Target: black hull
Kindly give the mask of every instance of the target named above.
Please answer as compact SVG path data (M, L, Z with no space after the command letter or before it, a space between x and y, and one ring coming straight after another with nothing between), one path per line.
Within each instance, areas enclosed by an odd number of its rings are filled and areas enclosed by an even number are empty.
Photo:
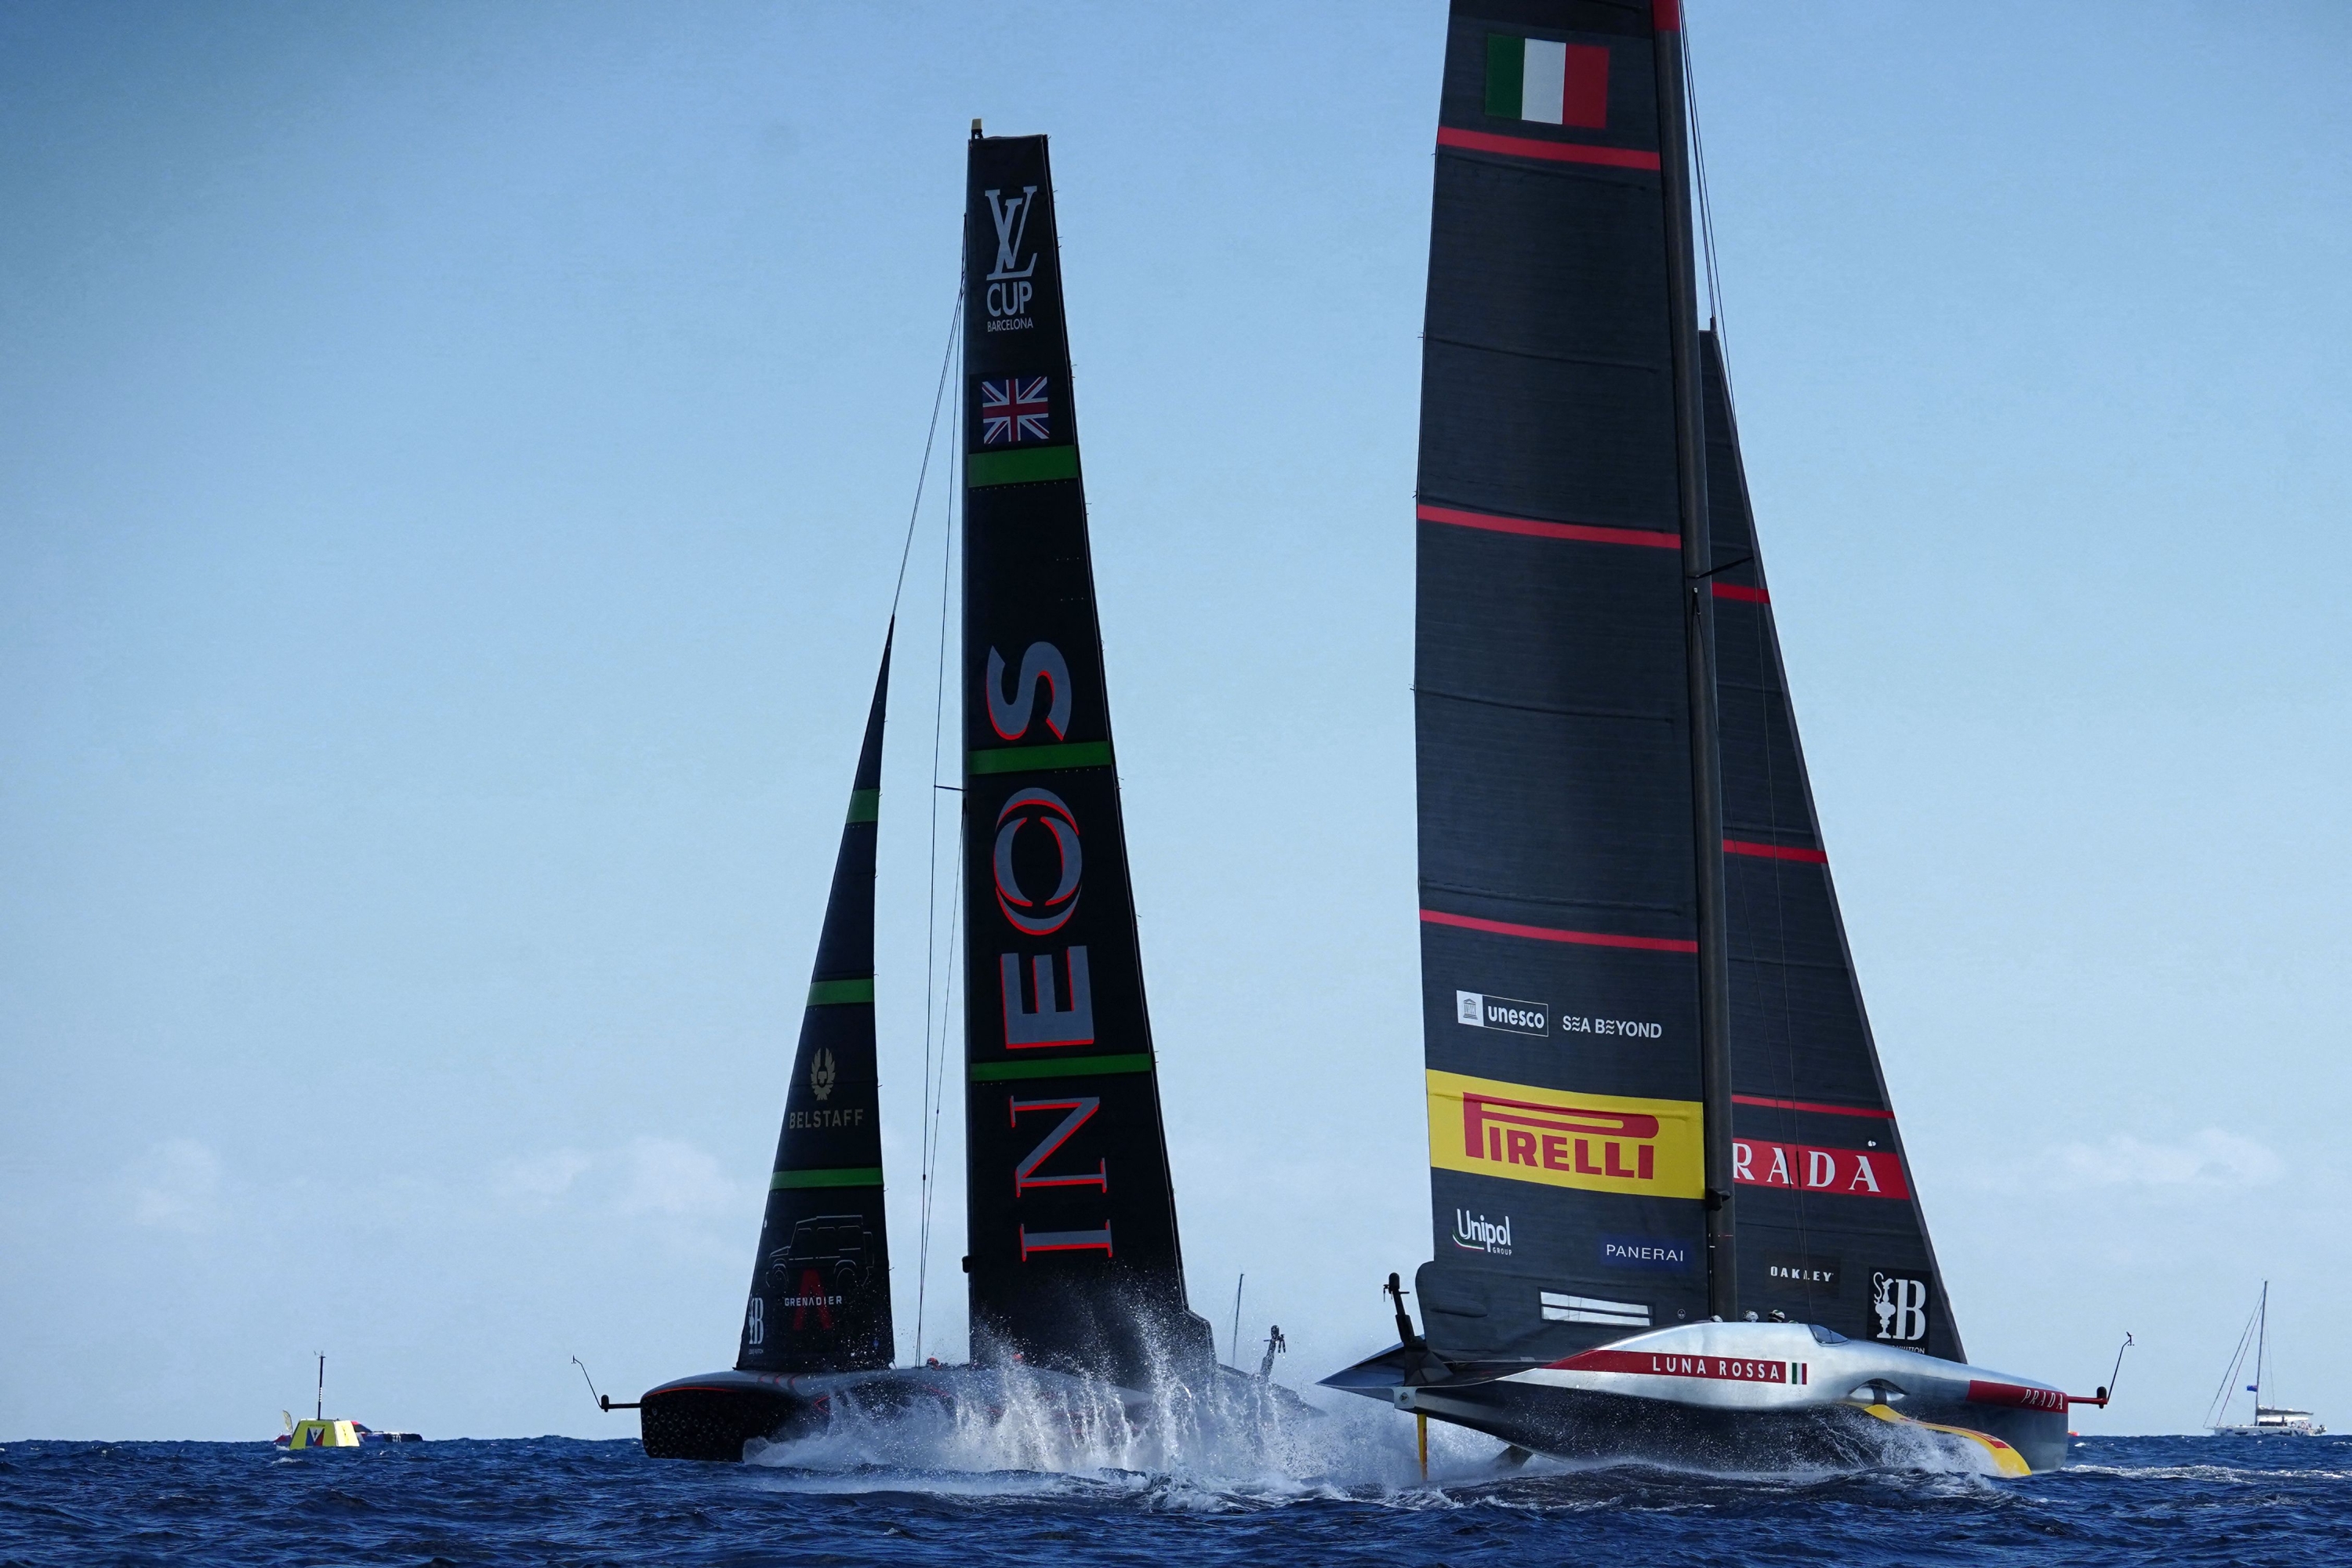
M721 1373L674 1382L645 1394L640 1407L642 1440L648 1457L735 1463L743 1460L745 1444L754 1439L780 1441L814 1434L833 1417L836 1402L854 1403L865 1415L884 1416L915 1407L949 1408L978 1400L983 1409L1002 1403L1005 1388L999 1374L970 1366L911 1369L887 1369L797 1375ZM1027 1374L1049 1387L1076 1381L1040 1373Z
M774 1389L729 1385L698 1379L650 1391L640 1405L641 1437L646 1453L652 1458L740 1463L746 1442L781 1431L805 1408L805 1402Z
M1143 1430L1156 1418L1155 1400L1146 1394L1042 1369L959 1366L892 1369L794 1375L726 1372L675 1381L645 1394L640 1405L642 1440L648 1457L737 1463L751 1440L783 1441L816 1434L845 1408L854 1407L860 1419L886 1421L911 1412L999 1415L1016 1403L1032 1406L1042 1401L1079 1430L1109 1418ZM1275 1410L1286 1419L1319 1419L1318 1412L1288 1389L1218 1366L1212 1407L1230 1415Z

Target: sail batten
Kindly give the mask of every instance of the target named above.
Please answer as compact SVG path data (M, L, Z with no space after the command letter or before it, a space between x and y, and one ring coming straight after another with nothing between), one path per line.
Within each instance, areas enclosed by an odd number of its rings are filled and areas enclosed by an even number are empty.
M889 1366L894 1352L878 1105L878 1073L874 1008L874 910L881 760L892 639L886 636L804 1009L739 1348L739 1371L793 1373L848 1371Z

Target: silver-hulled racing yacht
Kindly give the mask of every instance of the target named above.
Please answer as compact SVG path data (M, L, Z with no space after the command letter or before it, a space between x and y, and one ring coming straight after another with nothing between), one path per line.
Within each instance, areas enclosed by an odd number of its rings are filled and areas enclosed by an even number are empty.
M2071 1396L2053 1384L1970 1363L1939 1272L1850 959L1794 721L1745 481L1719 335L1697 315L1685 66L1675 0L1454 0L1436 136L1417 490L1416 738L1425 1080L1435 1258L1417 1272L1418 1331L1395 1278L1399 1344L1325 1381L1548 1454L1751 1464L1869 1458L1893 1433L1985 1456L2010 1474L2063 1461Z

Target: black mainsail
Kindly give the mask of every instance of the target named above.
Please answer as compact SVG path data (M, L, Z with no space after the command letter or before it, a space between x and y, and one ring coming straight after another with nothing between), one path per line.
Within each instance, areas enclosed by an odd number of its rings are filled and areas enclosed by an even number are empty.
M1540 1363L1639 1330L1708 1316L1698 895L1673 320L1660 95L1649 5L1457 3L1450 28L1438 137L1423 380L1415 684L1424 1021L1436 1260L1422 1268L1418 1289L1430 1345L1451 1361Z
M1731 996L1732 1165L1741 1197L1737 1213L1743 1300L1864 1338L1957 1361L1965 1357L1909 1173L1843 927L1794 720L1717 339L1705 340L1708 486L1713 524Z
M1415 688L1425 1054L1435 1258L1419 1271L1420 1333L1397 1302L1401 1344L1327 1378L1327 1384L1557 1455L1763 1465L1875 1462L1890 1427L2014 1475L2064 1461L2067 1394L1965 1363L1909 1179L1837 912L1790 712L1717 341L1697 326L1683 58L1675 0L1454 0L1440 110L1423 380Z
M887 1367L894 1351L884 1198L874 996L875 888L882 750L891 643L887 637L856 767L804 1011L769 1191L736 1364L743 1372L808 1373Z
M966 227L964 643L968 1205L970 1297L975 1361L1025 1361L1141 1388L1160 1374L1188 1375L1213 1364L1209 1327L1187 1308L1123 829L1081 480L1046 139L975 136L970 144Z

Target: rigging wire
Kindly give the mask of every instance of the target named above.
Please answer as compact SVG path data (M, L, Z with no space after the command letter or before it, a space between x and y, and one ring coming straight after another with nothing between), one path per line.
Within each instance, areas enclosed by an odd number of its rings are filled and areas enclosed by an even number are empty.
M943 531L931 773L926 969L923 1102L919 1240L916 1361L921 1363L926 1324L928 1272L940 1103L943 1098L947 1035L951 1024L945 994L933 984L939 947L937 885L941 752L944 723L950 594L956 513L953 490L947 500ZM959 851L949 923L948 988L952 986L956 904L960 904L961 867ZM948 361L961 364L961 335L952 332L947 363L943 361L941 388L945 386ZM959 440L962 426L963 395L959 368ZM964 296L960 283L956 321L960 326ZM935 995L938 1000L936 1045L933 1026ZM940 400L935 396L934 432Z
M948 1059L948 1033L952 1026L955 967L961 922L961 889L963 868L960 854L951 885L946 973L940 991L941 1024L937 1073L927 1081L928 1122L926 1126L923 1184L925 1209L919 1258L919 1350L927 1297L931 1206L940 1142Z
M2210 1427L2221 1426L2226 1420L2228 1406L2238 1391L2234 1385L2249 1350L2253 1348L2257 1321L2263 1313L2263 1307L2259 1306L2247 1321L2232 1358L2224 1374L2205 1424ZM2258 1370L2256 1383L2261 1383Z
M893 594L891 615L893 622L899 604L917 524L920 510L949 371L961 340L961 324L964 305L963 285L960 279L950 326L950 339L943 357L914 496Z
M1685 26L1682 57L1685 83L1685 98L1688 111L1702 255L1708 289L1710 320L1717 338L1718 353L1723 361L1726 404L1736 410L1736 402L1732 397L1727 349L1724 329L1725 312L1711 210L1711 202L1695 84L1695 71L1689 42L1689 28Z

